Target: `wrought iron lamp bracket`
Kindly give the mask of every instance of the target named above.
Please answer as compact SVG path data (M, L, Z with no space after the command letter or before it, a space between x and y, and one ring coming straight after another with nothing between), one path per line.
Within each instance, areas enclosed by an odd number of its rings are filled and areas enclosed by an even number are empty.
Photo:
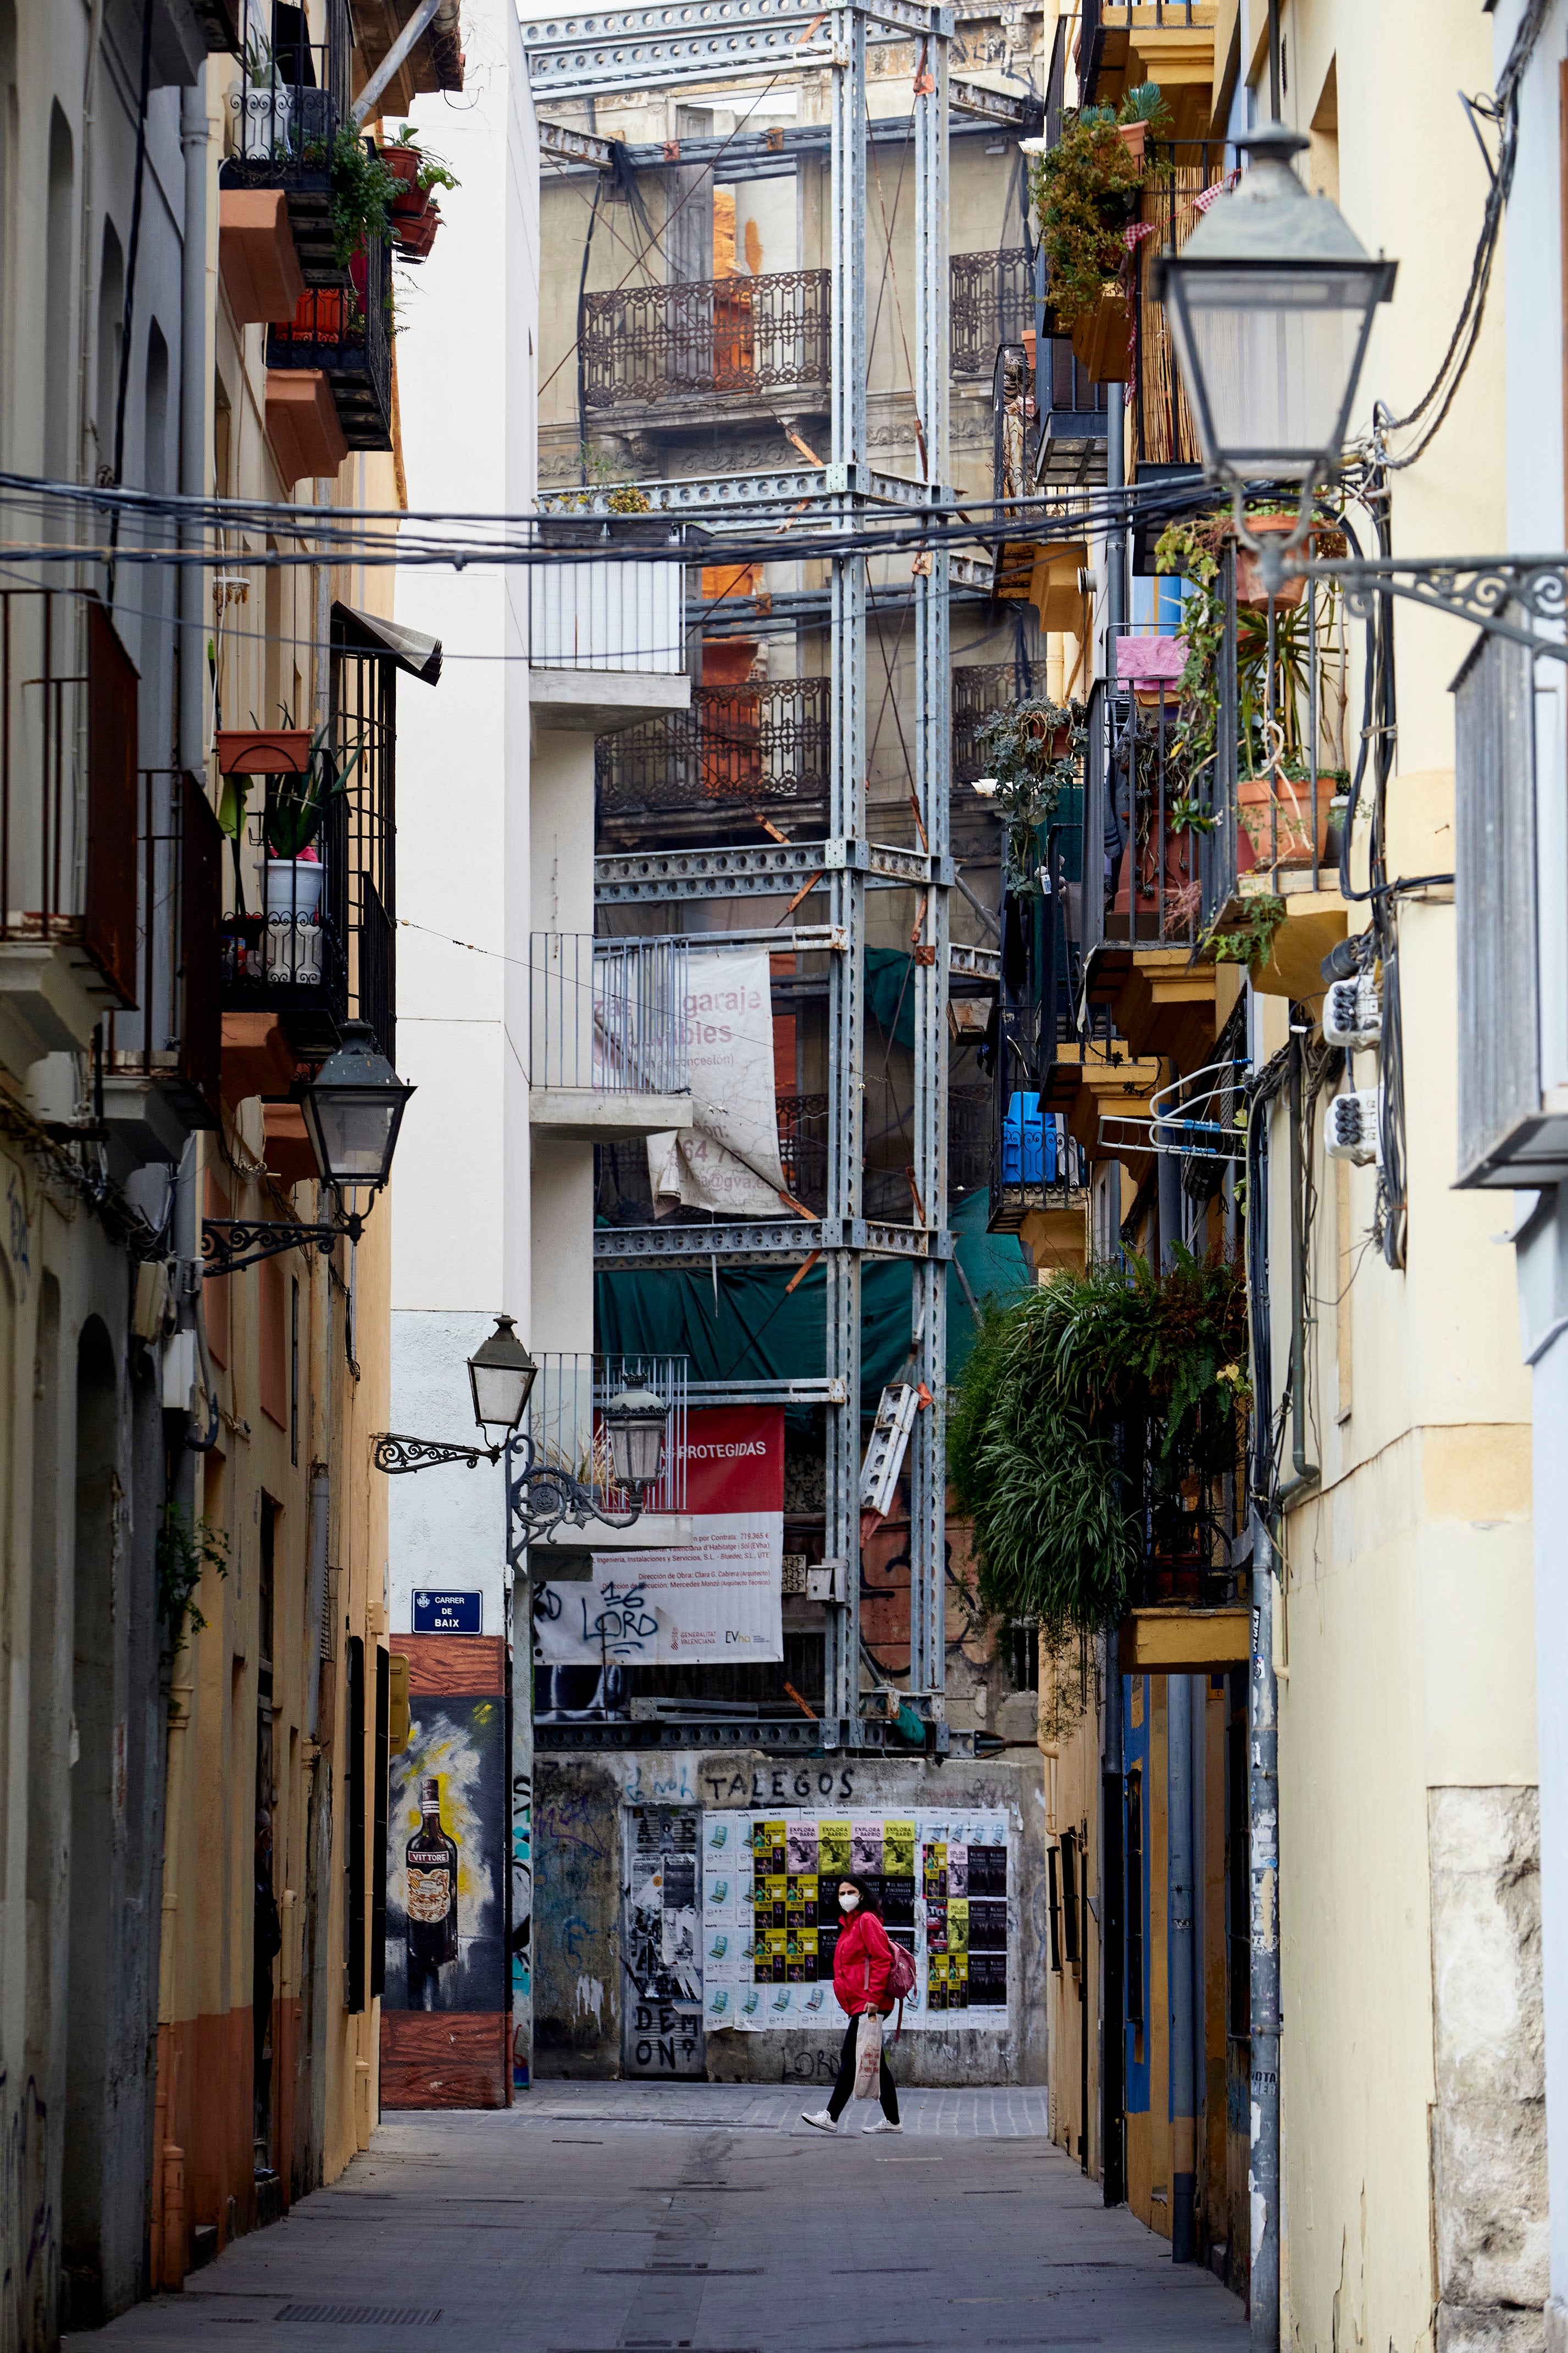
M1340 584L1345 595L1347 611L1352 618L1368 618L1379 596L1399 596L1526 646L1535 653L1568 663L1568 637L1530 627L1530 619L1561 632L1568 621L1568 554L1518 558L1325 559L1290 567L1291 574L1321 585ZM1520 607L1521 617L1510 617L1510 607Z
M204 1219L202 1229L203 1271L205 1279L226 1276L296 1248L316 1248L326 1257L341 1239L355 1244L363 1236L363 1219L356 1211L335 1220L310 1222Z
M628 1527L643 1514L640 1493L625 1513L604 1509L603 1499L563 1469L542 1461L531 1436L507 1445L508 1562L514 1570L521 1570L528 1546L568 1523L580 1529L593 1520L616 1528Z
M503 1450L499 1444L487 1446L479 1442L426 1440L399 1433L380 1433L374 1439L374 1467L391 1476L445 1464L464 1463L472 1470L482 1461L492 1464L500 1461Z

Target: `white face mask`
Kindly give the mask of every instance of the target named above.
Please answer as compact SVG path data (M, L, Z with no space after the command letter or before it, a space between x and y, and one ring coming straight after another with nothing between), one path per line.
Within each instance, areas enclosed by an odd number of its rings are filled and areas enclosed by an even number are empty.
M860 1899L858 1894L852 1890L847 1893L841 1891L838 1899L842 1911L851 1912L858 1905Z

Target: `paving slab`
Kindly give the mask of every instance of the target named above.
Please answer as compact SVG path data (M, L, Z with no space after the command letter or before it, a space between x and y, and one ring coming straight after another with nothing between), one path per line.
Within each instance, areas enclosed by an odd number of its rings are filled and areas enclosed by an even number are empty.
M952 2353L952 2348L1051 2348L1054 2353L1246 2353L1243 2308L1206 2270L1171 2263L1167 2245L1100 2195L1048 2137L1043 2089L909 2092L902 2137L864 2135L854 2105L832 2139L803 2124L799 2094L747 2086L547 2082L509 2111L390 2117L337 2183L300 2201L281 2222L238 2241L175 2295L150 2300L95 2334L64 2340L71 2353L194 2353L241 2345L247 2353Z

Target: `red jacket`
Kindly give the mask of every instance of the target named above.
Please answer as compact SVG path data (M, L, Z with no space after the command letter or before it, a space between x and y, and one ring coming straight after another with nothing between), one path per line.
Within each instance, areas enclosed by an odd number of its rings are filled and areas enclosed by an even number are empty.
M889 2014L894 2004L886 1992L891 1957L890 1944L880 1919L860 1907L846 1919L840 1930L834 1951L834 1990L839 2006L852 2017L871 2007Z

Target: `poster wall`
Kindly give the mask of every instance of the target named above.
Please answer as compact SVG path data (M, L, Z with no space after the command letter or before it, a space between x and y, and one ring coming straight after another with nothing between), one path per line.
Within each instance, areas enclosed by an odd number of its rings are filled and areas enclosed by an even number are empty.
M1005 1813L921 1813L901 1818L811 1814L781 1810L770 1814L707 1810L702 1823L702 2003L707 2031L845 2025L833 1989L833 1951L838 1933L837 1879L847 1872L875 1883L887 1932L914 1955L918 1984L905 2004L905 2028L1004 2030L1007 2026L1009 1858Z
M624 1817L625 1842L622 1953L627 1981L623 1992L623 2071L626 2075L702 2076L704 2070L699 1816L691 1808L653 1806L630 1808Z
M707 1409L689 1414L685 1443L687 1507L693 1520L694 1541L689 1547L623 1555L595 1554L591 1580L540 1583L534 1605L535 1656L542 1664L642 1664L781 1662L784 1474L784 1409L772 1407Z
M509 1807L504 1642L498 1637L399 1635L395 1645L409 1660L410 1733L407 1747L390 1760L384 1987L382 2002L382 2097L388 2107L502 2105L508 2102L511 2073L507 2015L507 1859Z

